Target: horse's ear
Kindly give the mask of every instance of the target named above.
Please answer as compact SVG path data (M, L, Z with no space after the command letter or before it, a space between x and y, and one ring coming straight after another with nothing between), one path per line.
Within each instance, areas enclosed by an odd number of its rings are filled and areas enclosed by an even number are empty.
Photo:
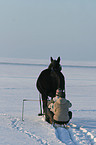
M50 57L52 63L53 59L51 56L51 59Z
M57 60L58 62L59 64L60 62L60 58L59 56Z

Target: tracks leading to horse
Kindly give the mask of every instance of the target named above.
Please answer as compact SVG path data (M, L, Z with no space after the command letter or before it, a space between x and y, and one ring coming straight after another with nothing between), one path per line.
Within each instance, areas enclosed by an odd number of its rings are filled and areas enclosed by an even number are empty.
M50 144L45 140L41 138L41 137L36 135L36 134L33 133L28 130L27 131L24 127L24 122L23 122L18 118L13 117L8 115L9 114L0 114L0 116L3 116L7 118L5 119L7 119L11 122L8 124L11 128L15 129L20 132L35 140L36 142L37 140L37 144L48 145Z
M54 127L46 122L44 121L43 123L41 119L41 122L36 121L35 123L33 119L33 124L38 124L39 128L37 131L33 126L34 125L30 126L31 122L28 126L18 118L11 116L7 114L2 114L4 113L0 114L1 118L2 119L6 120L7 124L8 127L16 130L21 133L25 135L36 142L38 143L36 144L48 145L56 143L61 145L65 143L67 145L77 145L82 144L87 145L85 144L90 145L96 145L96 138L91 132L84 128L78 125L77 125L70 123L70 128L68 129L64 129L66 128L59 127L56 129L54 129ZM45 134L41 135L37 133L39 129L39 133L41 128L41 132L45 130L47 131L43 133L50 132L50 135L48 134L44 136L44 135ZM52 137L54 138L54 142L52 142ZM40 121L40 117L39 120Z

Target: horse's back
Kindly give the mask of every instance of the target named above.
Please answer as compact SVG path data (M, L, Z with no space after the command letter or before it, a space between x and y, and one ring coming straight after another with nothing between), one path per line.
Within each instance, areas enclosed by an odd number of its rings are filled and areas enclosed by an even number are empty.
M50 69L46 69L42 71L37 80L37 87L40 93L47 96L54 97L55 97L56 91L56 89L61 88L63 90L65 86L65 82L63 74L60 72L56 73L55 71L51 71Z

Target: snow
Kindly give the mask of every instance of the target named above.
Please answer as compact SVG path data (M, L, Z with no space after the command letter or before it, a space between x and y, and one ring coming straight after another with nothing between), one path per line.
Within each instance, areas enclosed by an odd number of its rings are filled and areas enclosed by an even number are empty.
M60 127L56 129L51 125L44 121L44 117L38 116L39 110L39 93L36 88L36 82L37 78L41 71L48 67L49 62L50 64L49 60L38 60L18 59L0 58L0 145L28 145L33 145L31 144L37 145L41 144L50 145L65 145L63 144L70 145L95 145L96 143L96 67L89 67L92 66L96 66L96 63L89 62L85 63L81 62L82 63L72 62L67 62L61 61L62 66L62 71L65 76L66 80L66 90L67 98L71 101L73 105L71 109L73 113L73 117L70 123L70 127L71 128L67 129ZM36 101L24 101L24 121L22 121L22 111L23 99L30 99ZM90 66L88 67L76 67L77 65L82 66Z

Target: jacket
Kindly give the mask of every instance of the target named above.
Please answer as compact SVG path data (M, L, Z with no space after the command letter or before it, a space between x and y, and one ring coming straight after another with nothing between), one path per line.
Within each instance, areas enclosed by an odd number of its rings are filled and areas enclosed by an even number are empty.
M64 98L59 97L59 98L54 104L54 115L53 119L57 121L68 121L69 119L69 114L68 116L69 109L72 105L69 100L67 100Z

